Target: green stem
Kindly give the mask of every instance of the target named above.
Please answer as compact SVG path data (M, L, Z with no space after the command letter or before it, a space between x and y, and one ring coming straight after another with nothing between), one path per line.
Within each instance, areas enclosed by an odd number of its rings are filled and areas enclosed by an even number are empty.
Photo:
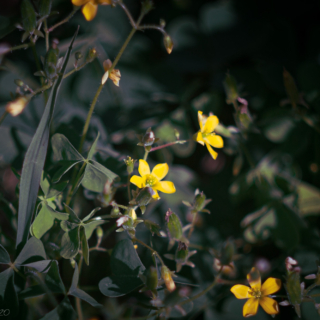
M77 315L78 313L79 320L83 320L84 319L81 306L81 302L80 298L76 297L76 303ZM79 278L80 276L80 275L82 267L83 256L81 255L78 267Z
M49 33L47 32L48 30L47 21L45 18L44 23L45 38L46 42L46 50L48 53L49 47Z
M127 185L128 195L129 203L131 200L131 195L130 184L130 180L131 174L128 174Z
M221 270L220 270L214 281L213 281L211 285L210 285L205 289L201 292L194 296L189 299L185 300L178 304L181 306L193 301L199 298L211 290L218 282L218 280L220 276Z
M193 216L192 225L189 231L188 238L189 239L190 239L192 234L194 230L194 227L196 219L198 212L195 212Z
M5 118L9 113L6 111L5 111L0 118L0 125L1 125Z
M73 16L80 8L80 6L78 7L74 7L73 11L64 19L60 21L60 22L49 28L49 30L47 30L47 33L49 33L59 26L69 21Z
M146 150L148 149L145 149L145 153L143 159L144 160L146 161L149 153L150 152Z
M186 140L176 140L178 141L168 143L163 145L151 148L152 149L148 152L151 152L165 148L169 146L171 146L177 144L182 144L188 141Z
M104 85L104 84L101 83L94 97L87 116L82 135L79 148L79 152L81 153L83 146L88 130L92 115L99 96L101 92ZM136 31L144 15L143 11L140 15L136 24L132 29L127 38L122 46L113 63L109 70L108 69L109 73L110 74L117 64L121 57L128 44Z
M136 238L133 238L132 240L133 242L137 242L149 249L152 253L153 254L157 256L163 266L165 266L165 265L161 257L158 252L151 247L146 244L142 241Z
M19 45L11 48L7 51L13 51L21 49L25 49L31 46L32 45L31 41L30 43Z

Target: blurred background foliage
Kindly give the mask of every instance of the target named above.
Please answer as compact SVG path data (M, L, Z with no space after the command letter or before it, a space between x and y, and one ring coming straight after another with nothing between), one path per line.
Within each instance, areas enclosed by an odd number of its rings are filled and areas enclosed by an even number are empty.
M92 142L100 131L97 159L111 170L123 177L122 184L126 183L126 168L122 159L128 155L136 159L143 158L144 149L136 145L138 141L137 135L152 127L161 144L175 140L174 128L180 132L180 139L190 139L198 129L197 110L216 113L224 127L225 148L220 150L217 160L212 159L206 149L193 141L154 152L149 155L150 164L168 162L170 169L168 180L175 182L177 192L173 195L162 194L162 200L147 207L145 217L164 226L164 215L169 207L177 213L184 225L191 217L188 208L182 204L182 200L190 201L197 187L213 200L207 207L212 214L200 214L190 243L218 249L227 238L234 239L241 257L236 263L236 273L232 278L243 279L253 265L259 267L264 277L271 275L282 279L285 272L284 259L289 255L297 259L304 275L315 272L320 248L319 230L320 198L320 137L318 128L320 109L320 1L188 0L155 0L155 9L142 22L148 24L158 23L160 18L165 18L167 31L173 39L174 47L171 56L165 51L161 34L152 30L136 33L117 66L121 72L120 88L116 87L109 81L101 94L91 123L88 140ZM59 39L59 50L63 55L78 24L81 28L73 52L81 51L84 57L89 49L95 47L99 57L81 70L64 80L59 94L52 126L52 133L63 133L73 145L78 146L86 115L103 73L102 62L108 58L113 60L131 28L127 18L121 9L100 5L96 18L88 23L79 11L68 23L55 29L49 36ZM32 100L24 112L16 118L8 116L0 126L0 144L1 209L0 221L1 243L8 248L15 246L17 196L15 191L17 180L10 167L20 171L25 152L34 134L43 110L43 95ZM120 299L105 298L95 289L102 276L110 275L109 254L93 251L89 267L84 265L80 282L81 286L94 288L89 293L105 306L102 313L84 302L84 312L105 319L115 319L135 313L137 302L147 301L147 296L134 292ZM39 78L32 76L37 69L31 50L26 49L0 56L0 108L1 114L15 89L14 79L21 79L32 88L40 87ZM218 286L206 296L196 301L194 309L185 319L241 319L243 302L234 298L227 286ZM20 44L22 33L13 26L20 21L18 0L0 2L0 42L13 46ZM199 250L192 258L195 268L183 267L179 274L187 281L202 288L213 279L213 256L207 252ZM250 114L250 126L237 134L233 106L227 100L224 84L227 72L237 81L239 96L247 100ZM93 194L82 189L77 196L74 208L83 218L95 205L102 205ZM302 102L296 109L288 99L283 77L284 67L295 80ZM151 239L149 231L139 224L137 231L139 238L152 245L162 254L167 253L168 240L156 237ZM60 13L49 18L49 27L72 11L71 0L53 0L53 10ZM37 319L48 311L47 306L40 298L26 300L30 310L29 319ZM57 237L53 229L43 240L49 257L59 259ZM67 287L71 281L72 269L69 262L60 260L60 272ZM302 318L309 320L319 317L317 311L310 302L302 305ZM103 240L103 246L110 250L125 234L111 233ZM280 307L279 319L297 319L291 307ZM49 146L45 168L50 174L56 171ZM152 264L149 252L139 247L138 252L145 266ZM139 12L139 1L126 0L127 5L135 18ZM119 203L126 203L126 188L119 188L114 198ZM45 56L44 39L36 43L37 52ZM269 317L260 310L255 319L263 320ZM166 259L168 266L174 271L175 264ZM102 214L110 213L110 207L105 207ZM106 231L111 227L111 223L103 226ZM70 70L75 60L70 59Z

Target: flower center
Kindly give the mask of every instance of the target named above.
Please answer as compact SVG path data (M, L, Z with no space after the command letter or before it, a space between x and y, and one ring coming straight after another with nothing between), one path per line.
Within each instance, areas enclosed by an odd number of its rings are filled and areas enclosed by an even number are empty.
M212 135L212 133L202 133L202 137L203 139L207 138L207 137Z
M146 174L146 178L145 182L146 186L151 187L155 184L156 184L157 180L152 174L148 174L147 176Z
M251 291L249 291L249 295L250 294L255 298L260 299L262 296L262 292L258 289L251 289Z

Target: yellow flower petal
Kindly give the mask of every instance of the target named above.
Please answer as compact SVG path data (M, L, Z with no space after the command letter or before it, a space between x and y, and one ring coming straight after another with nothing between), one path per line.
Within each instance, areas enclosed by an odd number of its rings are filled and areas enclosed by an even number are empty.
M261 279L259 270L253 267L250 272L247 276L248 281L252 289L260 290L261 288Z
M272 294L280 290L281 286L281 281L280 279L272 278L268 278L263 284L261 288L262 295L265 296Z
M271 315L279 313L279 306L277 301L268 297L264 297L260 299L260 304L262 308L263 308L265 312Z
M246 299L251 297L250 293L249 295L250 288L246 286L242 285L234 285L230 290L235 296L238 299Z
M201 132L203 127L202 120L202 114L203 112L202 111L198 111L198 119L200 130Z
M98 6L92 3L93 2L87 2L82 8L82 12L86 20L89 21L93 20L97 13Z
M145 185L145 183L143 182L145 182L143 178L136 175L133 175L130 180L131 183L135 185L139 188L143 188Z
M160 198L159 194L158 194L157 190L156 190L153 188L152 188L155 193L155 194L152 195L152 198L156 200L159 200Z
M218 153L213 150L209 144L205 142L206 146L207 147L209 152L213 158L214 159L216 159L218 155Z
M150 173L150 168L148 164L145 160L140 159L139 161L139 165L138 169L139 173L142 177L145 175L151 174Z
M176 190L174 185L173 182L167 181L160 181L154 185L153 188L159 191L170 194L175 192Z
M167 163L161 163L163 164L159 164L154 167L151 174L156 176L158 180L162 180L167 174L169 170L169 167Z
M255 315L256 315L258 309L259 303L259 299L254 298L250 298L244 305L243 310L243 316L245 317L249 317Z
M212 133L217 125L219 124L219 120L217 116L209 116L207 119L205 124L202 130L200 130L204 133Z
M213 134L211 135L206 137L204 140L210 144L212 146L216 148L223 148L224 144L224 142L221 136Z
M81 6L85 4L91 0L72 0L72 4L76 5L77 6Z
M197 142L202 145L204 145L204 142L201 131L198 132L193 135L193 139Z

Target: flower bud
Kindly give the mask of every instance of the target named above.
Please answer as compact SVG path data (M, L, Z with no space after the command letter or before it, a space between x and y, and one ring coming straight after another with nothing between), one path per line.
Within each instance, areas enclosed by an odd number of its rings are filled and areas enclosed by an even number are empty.
M120 215L120 211L118 206L115 204L111 204L113 207L111 211L111 215L117 216L115 215Z
M171 239L177 239L177 240L181 239L181 238L183 234L182 230L182 226L180 220L176 214L174 213L169 209L166 214L165 217L165 218L167 225L168 232Z
M73 269L74 267L75 269L75 265L76 263L74 259L70 259L70 263Z
M293 271L295 265L296 267L298 264L298 262L294 259L291 257L287 257L285 260L285 262L286 268L288 272Z
M23 81L19 79L15 79L14 82L18 87L20 87L24 86L24 82Z
M56 68L59 56L59 50L55 42L53 42L53 44L50 48L46 54L45 58L44 69L48 78L51 79L56 76Z
M142 10L144 13L145 14L146 14L153 9L154 5L153 7L153 1L149 0L144 0L142 3Z
M195 198L195 204L194 206L195 210L200 211L205 207L206 203L205 204L206 197L204 193L202 192L198 194L197 194Z
M111 60L109 59L105 60L103 63L103 67L105 71L107 71L111 68L112 64Z
M165 284L168 290L169 291L171 292L175 290L176 288L176 286L173 280L171 275L171 271L169 270L167 266L162 265L161 270L161 276L164 281Z
M150 146L154 143L155 139L155 135L153 131L152 132L151 128L152 127L148 128L145 134L142 139L142 142L146 148L146 146Z
M150 290L156 290L156 289L158 285L158 276L157 269L155 267L151 266L148 270L146 274L146 287Z
M16 116L22 113L22 112L25 108L30 100L25 97L21 96L22 97L19 97L13 101L9 102L6 106L6 112L10 113L12 116Z
M78 60L79 60L83 57L81 52L79 51L78 50L75 54L75 59Z
M160 19L160 26L161 28L165 28L166 24L166 21L164 19Z
M97 53L96 48L91 48L89 51L88 55L86 60L88 61L92 61L93 60L97 57Z
M103 230L99 225L98 228L97 227L96 231L97 236L100 240L103 236Z
M180 241L175 255L175 259L177 263L182 263L186 262L188 258L189 252L187 245L183 242Z
M171 38L167 33L164 37L163 42L164 40L164 45L166 49L168 54L171 54L173 47L173 43Z
M133 172L134 168L134 163L137 161L128 156L126 160L125 158L124 161L127 167L127 171L129 175Z

